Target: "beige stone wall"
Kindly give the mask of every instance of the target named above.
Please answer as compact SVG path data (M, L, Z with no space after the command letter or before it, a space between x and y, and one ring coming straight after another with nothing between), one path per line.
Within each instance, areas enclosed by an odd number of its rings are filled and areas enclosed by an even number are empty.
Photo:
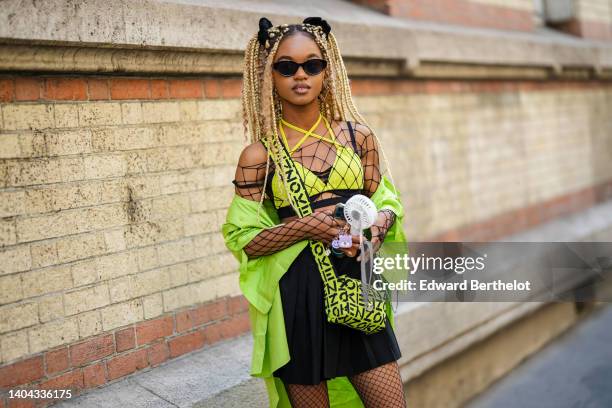
M1 104L2 124L0 135L0 226L0 362L5 363L207 301L239 294L236 260L224 248L220 230L233 191L232 180L237 159L243 145L239 98L187 98L156 100L13 101ZM406 207L405 227L411 240L423 239L598 185L612 180L612 147L611 128L612 86L547 87L510 85L498 89L435 87L437 80L426 90L394 94L377 94L368 87L377 81L355 81L357 106L379 134Z
M611 86L569 89L537 89L536 85L532 90L518 89L496 92L456 92L359 98L358 107L384 139L387 154L392 164L392 173L403 194L407 211L406 226L408 234L414 241L491 219L499 215L526 208L612 181L612 90Z
M594 21L608 24L608 25L612 24L612 1L608 0L576 0L574 3L575 10L578 18L587 21Z
M470 0L471 2L484 5L504 7L514 9L518 9L532 12L536 11L535 10L534 0Z
M68 344L133 323L153 318L180 308L239 294L234 257L225 250L219 230L234 188L231 184L236 158L242 147L239 99L143 101L10 102L1 104L0 163L0 363L5 363L61 345Z

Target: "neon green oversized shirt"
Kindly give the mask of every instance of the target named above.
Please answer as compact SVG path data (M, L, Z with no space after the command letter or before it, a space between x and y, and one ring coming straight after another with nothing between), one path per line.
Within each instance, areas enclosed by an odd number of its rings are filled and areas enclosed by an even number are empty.
M281 278L301 251L309 244L307 239L297 242L286 248L271 254L249 259L243 248L263 229L272 227L280 223L276 210L270 200L264 200L259 221L257 215L258 202L246 199L235 194L230 204L225 222L222 226L222 233L227 247L239 261L239 285L249 304L249 314L254 342L250 374L264 379L268 392L270 408L282 408L291 407L284 384L280 378L273 376L273 372L287 363L290 359L286 336L281 296L278 285ZM375 203L378 210L391 209L396 215L396 220L388 231L379 253L391 253L384 250L390 242L406 242L403 226L404 211L400 199L399 192L386 176L382 176L376 191L370 198ZM346 376L327 380L331 408L352 408L363 407L361 400L349 380ZM391 325L395 330L395 324L391 304L387 302L386 309Z

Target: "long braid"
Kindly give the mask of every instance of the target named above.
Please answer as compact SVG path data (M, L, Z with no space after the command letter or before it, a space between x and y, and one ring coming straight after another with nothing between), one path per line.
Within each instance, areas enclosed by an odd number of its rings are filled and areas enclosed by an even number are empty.
M287 169L285 163L281 158L280 149L282 149L277 129L277 124L279 119L275 107L275 93L273 92L272 69L273 60L281 41L280 40L275 42L269 56L266 61L264 71L264 77L262 89L262 95L264 104L263 109L264 129L272 130L263 135L269 147L269 152L263 189L264 192L267 184L268 166L270 154L274 161L275 165L280 167L279 176L283 183L286 191L290 190L285 176ZM292 199L290 199L290 203L295 210L296 208Z
M258 90L258 84L260 79L257 73L257 62L259 58L259 48L257 38L253 36L248 43L245 52L245 58L243 74L242 89L242 106L244 134L245 138L251 143L258 138L260 131L259 121L255 113L257 108L256 97ZM258 222L259 220L259 207L258 209Z
M379 138L374 130L365 119L358 111L353 100L347 73L343 60L340 54L336 39L333 33L329 32L327 41L320 35L315 35L315 41L324 54L330 62L331 69L330 71L332 91L330 93L332 97L332 104L326 104L321 110L328 114L327 119L331 121L331 119L344 121L349 117L348 112L353 119L369 128L376 141L382 153L385 164L385 169L381 172L381 176L388 171L390 179L394 186L394 183L389 163ZM337 94L340 98L335 98ZM336 116L336 112L341 113Z
M336 39L333 33L329 33L329 37L330 49L334 60L339 71L338 77L340 80L340 94L342 99L341 106L345 106L346 105L352 117L358 122L368 127L375 139L381 152L382 152L385 163L385 167L384 171L381 171L381 176L388 171L391 183L395 185L392 175L390 166L379 138L374 130L365 119L358 111L354 103L345 66L340 54ZM348 116L343 110L343 117Z

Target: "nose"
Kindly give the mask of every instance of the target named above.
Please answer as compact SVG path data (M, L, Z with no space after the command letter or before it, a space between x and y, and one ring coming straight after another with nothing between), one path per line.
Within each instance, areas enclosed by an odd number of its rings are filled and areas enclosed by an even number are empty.
M294 75L294 77L299 78L303 78L308 76L305 71L303 66L300 66Z

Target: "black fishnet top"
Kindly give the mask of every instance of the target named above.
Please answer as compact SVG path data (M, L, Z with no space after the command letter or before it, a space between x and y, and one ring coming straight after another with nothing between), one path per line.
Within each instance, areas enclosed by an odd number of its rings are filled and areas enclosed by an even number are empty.
M338 129L332 128L336 145L328 141L313 137L309 137L290 155L298 164L304 167L304 180L313 211L319 208L340 202L345 202L354 194L363 194L369 197L375 192L381 179L377 144L374 137L366 126L343 121ZM287 201L282 183L275 175L275 164L270 159L270 168L264 199L272 200L281 219L286 224L263 230L243 249L251 257L265 255L285 248L300 240L308 238L317 239L330 224L325 218L310 216L298 218ZM234 180L235 192L242 197L250 200L259 201L262 193L266 168L267 151L260 141L247 146L240 156ZM386 209L379 212L379 220L372 229L373 237L377 237L382 241L388 229L395 220L395 214L390 210ZM328 139L332 139L327 131L320 135ZM273 187L275 181L281 184ZM351 149L343 153L341 149Z

